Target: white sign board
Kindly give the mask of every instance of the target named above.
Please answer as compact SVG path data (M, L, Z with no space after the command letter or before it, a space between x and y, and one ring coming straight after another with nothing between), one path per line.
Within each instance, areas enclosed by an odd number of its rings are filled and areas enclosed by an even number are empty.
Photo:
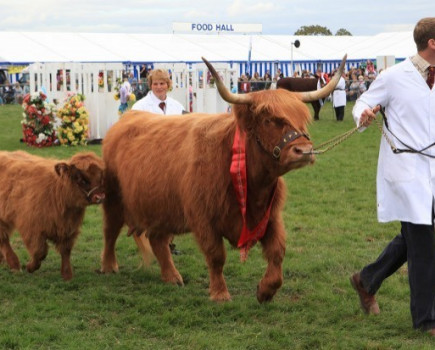
M262 33L262 24L246 24L224 23L219 23L197 22L188 23L174 22L172 26L173 32L179 32L202 33L200 34L209 33Z
M376 63L377 67L376 67L379 72L380 69L384 70L391 66L395 65L395 56L377 56Z

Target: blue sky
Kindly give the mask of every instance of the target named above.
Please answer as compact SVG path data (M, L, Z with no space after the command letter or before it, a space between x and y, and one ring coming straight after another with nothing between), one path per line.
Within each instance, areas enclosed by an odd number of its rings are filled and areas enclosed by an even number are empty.
M140 0L0 0L0 31L46 31L69 32L114 32L147 33L172 33L172 22L211 23L250 23L263 24L263 34L276 34L291 35L302 26L319 25L326 27L334 34L340 28L346 29L354 35L372 35L387 31L410 31L421 17L435 16L435 0L415 0L411 1L389 0L366 1L318 0L246 0L194 1L164 0L154 1Z

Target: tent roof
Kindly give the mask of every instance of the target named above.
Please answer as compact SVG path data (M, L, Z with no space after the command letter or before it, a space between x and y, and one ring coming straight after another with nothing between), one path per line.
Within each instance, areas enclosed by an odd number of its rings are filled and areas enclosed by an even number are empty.
M2 45L0 56L0 64L26 64L36 62L133 62L200 62L202 56L211 61L230 62L247 62L251 46L251 61L290 61L293 52L293 61L336 61L341 59L346 52L349 60L373 59L379 56L394 56L400 60L415 53L416 49L411 32L395 32L383 33L373 36L302 36L280 35L242 35L230 34L224 35L166 34L116 33L64 33L42 32L0 32L0 41ZM294 40L299 40L301 44L299 48L292 47Z

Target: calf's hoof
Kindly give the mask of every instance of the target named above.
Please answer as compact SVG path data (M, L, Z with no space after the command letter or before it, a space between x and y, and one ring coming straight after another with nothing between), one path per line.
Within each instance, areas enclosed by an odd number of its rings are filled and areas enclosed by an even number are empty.
M41 264L41 262L36 262L33 261L29 262L26 266L26 270L30 273L32 273L40 268Z
M6 256L6 262L11 270L16 271L20 271L21 269L20 263L18 257L14 254L10 254ZM2 261L2 257L0 254L0 262Z
M64 281L68 281L72 279L73 275L72 270L68 270L70 271L62 271L61 274Z

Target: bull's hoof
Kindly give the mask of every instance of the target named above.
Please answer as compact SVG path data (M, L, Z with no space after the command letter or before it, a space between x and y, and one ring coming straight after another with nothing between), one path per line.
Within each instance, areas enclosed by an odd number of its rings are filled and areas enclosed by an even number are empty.
M107 264L103 263L100 270L99 269L99 273L103 274L116 273L119 271L119 268L117 263Z
M180 276L182 275L176 274L178 275L168 276L169 275L162 276L162 280L166 283L167 283L180 286L180 287L184 286L184 282L182 277Z
M263 292L260 288L260 286L257 286L257 299L260 304L265 302L269 302L272 301L274 296L277 290L273 291L269 289L270 290L263 290Z
M215 302L224 302L231 301L231 296L228 291L224 291L226 292L215 293L213 294L211 293L210 295L210 299Z

